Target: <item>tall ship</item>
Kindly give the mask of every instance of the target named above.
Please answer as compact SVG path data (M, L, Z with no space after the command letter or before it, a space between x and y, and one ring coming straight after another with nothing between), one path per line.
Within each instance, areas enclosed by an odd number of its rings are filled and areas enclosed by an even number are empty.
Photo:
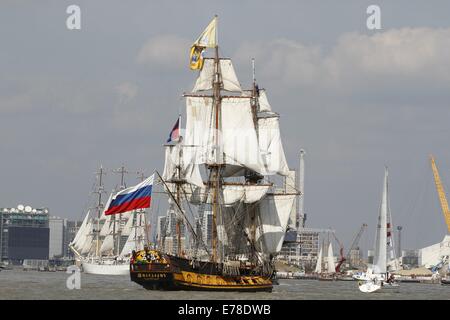
M281 249L289 219L298 191L289 193L284 189L277 187L289 172L280 135L279 116L270 106L265 90L258 87L255 76L253 59L253 82L250 90L242 89L230 58L220 57L217 41L217 15L191 47L190 66L192 70L198 70L198 75L192 92L182 94L186 100L186 125L181 136L181 116L177 121L165 147L165 164L163 174L156 177L168 200L168 210L174 221L171 251L163 238L157 247L133 252L130 268L131 280L147 289L166 290L251 291L273 291L274 258ZM208 48L212 50L212 56L207 58L204 54ZM186 235L180 233L185 228Z
M146 241L146 217L145 210L141 209L131 211L117 216L106 215L105 212L110 202L115 191L112 191L105 206L102 201L102 195L105 194L103 180L105 170L101 166L97 174L97 181L95 187L94 193L97 197L95 206L88 210L80 227L69 247L74 253L77 261L81 266L85 273L105 275L128 275L131 254L133 250L143 249ZM124 180L125 168L122 166L117 172L121 173L121 184L118 190L123 190L125 186Z

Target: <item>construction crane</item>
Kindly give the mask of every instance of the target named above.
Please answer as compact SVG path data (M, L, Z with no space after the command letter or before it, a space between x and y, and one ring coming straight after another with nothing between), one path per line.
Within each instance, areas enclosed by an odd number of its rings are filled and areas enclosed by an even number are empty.
M351 251L358 248L358 245L361 237L364 231L367 226L367 224L363 223L360 229L354 239L350 247L346 256L346 260L350 262L351 261L350 257L351 253Z
M435 163L434 157L430 154L430 160L433 173L436 187L438 195L445 221L447 225L448 231L450 234L450 212L443 185L440 178L438 170Z
M334 232L332 233L337 243L339 244L340 250L339 249L340 257L338 262L336 265L335 269L336 273L340 273L340 268L342 264L346 261L346 258L344 256L343 251L344 253L344 248L342 244L337 237Z

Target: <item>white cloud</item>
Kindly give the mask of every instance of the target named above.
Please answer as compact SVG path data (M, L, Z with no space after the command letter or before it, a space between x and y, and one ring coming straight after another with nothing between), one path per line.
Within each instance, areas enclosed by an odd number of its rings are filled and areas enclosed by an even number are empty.
M146 42L140 50L137 56L137 63L153 66L163 66L164 68L171 67L175 68L187 64L190 41L187 39L174 35L160 35L152 38Z
M253 56L258 60L258 71L263 77L272 78L288 87L301 87L331 90L339 94L353 94L358 87L365 92L393 86L392 90L403 86L416 86L425 88L437 85L444 88L450 88L450 29L414 28L390 29L384 32L367 35L356 33L347 33L338 38L337 42L331 49L327 50L318 46L306 45L292 40L278 39L270 42L246 43L239 48L235 55L238 61L247 63L248 57Z

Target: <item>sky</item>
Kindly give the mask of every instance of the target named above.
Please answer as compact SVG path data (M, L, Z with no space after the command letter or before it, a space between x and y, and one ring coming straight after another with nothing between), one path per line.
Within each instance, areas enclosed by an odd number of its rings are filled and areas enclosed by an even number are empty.
M306 151L305 196L304 201L308 227L335 229L339 239L348 247L363 222L369 224L361 244L368 249L372 245L381 197L384 166L389 166L390 204L394 226L402 225L402 248L418 248L441 241L447 231L436 193L428 155L434 153L445 187L450 190L450 105L450 4L446 1L238 1L80 1L22 1L3 0L0 4L0 142L1 157L0 178L0 207L14 207L20 204L49 208L52 215L73 219L83 219L95 178L94 173L101 164L107 169L106 184L111 188L118 184L120 177L110 171L124 164L130 172L126 179L128 186L137 183L137 170L149 174L155 169L162 171L164 156L162 147L179 113L185 109L181 95L193 87L196 73L188 69L188 49L216 13L219 17L219 43L221 55L232 58L241 84L249 88L251 81L251 57L256 58L256 76L260 86L266 88L273 109L281 115L281 133L289 166L297 169L300 148ZM373 3L381 7L381 30L368 30L366 8ZM74 4L81 8L81 30L70 30L66 27L67 7Z

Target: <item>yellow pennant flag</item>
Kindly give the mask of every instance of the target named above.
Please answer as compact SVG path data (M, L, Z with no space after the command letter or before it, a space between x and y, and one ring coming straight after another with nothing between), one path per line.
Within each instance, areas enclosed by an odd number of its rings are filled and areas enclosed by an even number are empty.
M203 52L205 49L205 47L198 46L194 44L191 48L190 57L190 69L193 70L201 70L203 66Z
M203 53L206 48L212 48L216 47L217 43L216 44L217 39L216 35L217 19L216 15L192 46L190 52L190 69L195 70L201 70L203 66Z

